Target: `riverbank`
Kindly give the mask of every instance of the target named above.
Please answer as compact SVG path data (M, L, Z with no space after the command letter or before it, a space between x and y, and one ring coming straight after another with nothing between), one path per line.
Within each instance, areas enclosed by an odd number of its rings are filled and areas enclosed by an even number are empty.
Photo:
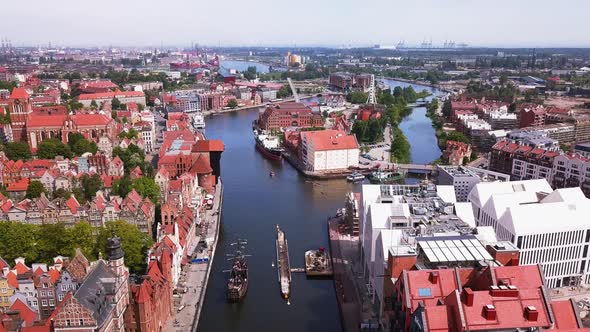
M434 88L447 93L452 93L454 92L443 85L439 84L433 84L429 82L401 78L397 78L381 76L379 79L397 81L412 84Z
M285 160L294 168L301 174L308 178L318 180L343 179L350 175L354 172L360 173L366 176L371 174L372 170L370 169L361 169L351 170L351 169L335 171L325 172L314 172L306 170L304 166L299 159L295 155L288 151L284 151L282 155Z
M175 319L168 321L167 331L196 331L202 309L213 262L215 255L218 241L221 219L221 215L223 203L223 186L220 180L215 189L213 208L202 213L199 226L201 230L200 236L195 240L198 244L199 240L206 241L208 247L206 251L202 253L196 253L198 246L194 246L194 250L189 257L195 257L203 260L207 259L206 263L190 263L183 268L184 277L186 281L186 287L188 291L181 296L180 299L175 301Z
M217 111L203 111L203 115L206 117L213 115L236 112L241 111L245 111L258 108L270 106L268 105L273 104L280 104L288 102L295 102L294 98L289 98L273 103L268 103L239 107L219 110ZM310 95L308 96L300 96L299 99L304 100L311 99L317 97L314 95Z

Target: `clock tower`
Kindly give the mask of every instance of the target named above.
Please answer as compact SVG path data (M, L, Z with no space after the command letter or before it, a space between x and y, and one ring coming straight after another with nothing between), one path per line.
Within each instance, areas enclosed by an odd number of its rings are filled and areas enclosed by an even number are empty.
M9 108L11 123L13 138L14 141L27 141L26 136L26 124L28 116L32 111L30 97L26 90L23 88L14 88L9 98Z

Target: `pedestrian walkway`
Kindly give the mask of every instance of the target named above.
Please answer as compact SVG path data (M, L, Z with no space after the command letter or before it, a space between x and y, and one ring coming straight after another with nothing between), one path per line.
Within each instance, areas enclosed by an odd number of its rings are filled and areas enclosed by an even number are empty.
M176 317L168 322L167 331L196 331L196 329L203 304L209 276L215 253L219 230L221 217L221 209L223 201L223 191L221 181L216 187L214 197L213 208L210 210L206 210L201 214L200 233L195 240L197 242L202 240L206 241L208 246L206 250L201 253L197 252L192 253L191 257L200 258L208 258L208 262L187 264L183 269L184 278L188 291L179 298L175 298L175 303ZM195 249L199 246L193 246Z

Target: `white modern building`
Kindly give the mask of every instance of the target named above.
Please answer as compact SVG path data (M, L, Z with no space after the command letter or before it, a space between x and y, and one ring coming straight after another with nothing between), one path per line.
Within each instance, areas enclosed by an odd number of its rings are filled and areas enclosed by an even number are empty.
M140 133L141 133L141 137L144 141L145 145L145 150L147 153L151 153L155 147L156 133L156 129L155 118L152 112L148 111L144 111L140 113L141 121L150 125L142 125Z
M551 182L553 186L558 188L567 187L573 187L580 186L585 194L590 195L590 158L582 156L578 154L562 154L555 157L553 161L552 180Z
M588 273L588 248L590 244L590 200L586 198L579 187L553 190L545 179L500 183L481 183L476 185L469 196L479 225L494 227L498 240L510 241L520 249L520 265L541 264L548 286L552 288L590 282L590 273Z
M323 130L321 131L306 131L301 132L301 154L302 160L307 170L315 172L322 171L343 170L352 167L357 167L359 164L359 156L360 152L359 145L354 135L347 135L344 131L334 130Z

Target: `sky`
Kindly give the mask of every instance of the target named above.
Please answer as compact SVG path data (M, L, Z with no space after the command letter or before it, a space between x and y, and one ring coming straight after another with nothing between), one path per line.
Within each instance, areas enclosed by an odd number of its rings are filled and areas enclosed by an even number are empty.
M299 0L289 1L267 0L105 0L94 1L65 0L29 0L25 1L2 1L2 12L7 13L0 18L0 38L9 38L15 46L57 45L71 46L189 46L192 42L211 46L322 46L337 47L344 46L395 45L402 40L409 46L432 40L432 44L442 44L447 40L466 43L472 46L499 47L590 47L590 0L584 0L361 0Z

